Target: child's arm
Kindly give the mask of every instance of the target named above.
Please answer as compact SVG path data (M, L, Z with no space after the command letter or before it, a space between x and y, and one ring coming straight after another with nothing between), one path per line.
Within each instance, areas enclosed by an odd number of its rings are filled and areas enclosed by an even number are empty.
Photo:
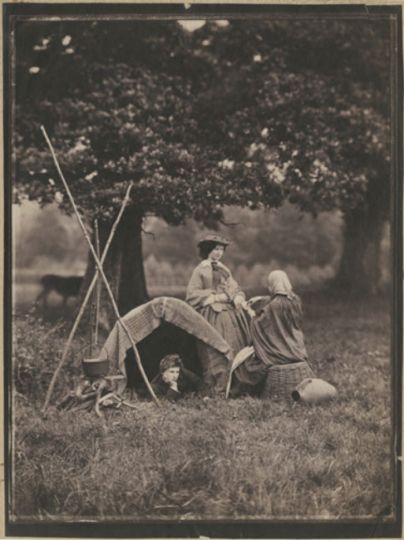
M178 391L171 387L169 387L165 396L165 397L171 401L177 401L183 395Z
M200 389L202 385L202 380L196 374L189 370L184 367L181 369L184 379L186 379L187 385L191 391L196 391Z

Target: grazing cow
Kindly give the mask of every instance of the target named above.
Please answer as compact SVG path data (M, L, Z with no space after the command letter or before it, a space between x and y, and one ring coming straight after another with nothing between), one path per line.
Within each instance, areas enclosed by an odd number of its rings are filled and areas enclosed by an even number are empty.
M43 307L47 307L47 302L49 294L53 291L63 297L63 307L65 307L69 298L78 296L83 280L83 276L63 276L51 274L47 274L42 277L40 281L42 286L42 290L38 296L36 301L38 302L43 301Z

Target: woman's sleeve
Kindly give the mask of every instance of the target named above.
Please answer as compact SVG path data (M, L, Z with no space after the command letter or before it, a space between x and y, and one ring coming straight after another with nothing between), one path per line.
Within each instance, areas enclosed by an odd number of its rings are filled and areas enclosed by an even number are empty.
M203 280L201 272L197 266L193 272L187 287L186 296L186 300L192 307L197 308L201 306L203 302L209 295L214 294L216 291L210 288L204 288Z
M263 296L259 297L256 297L256 298L251 304L252 309L255 311L257 317L261 315L266 306L270 301L270 297L268 296Z
M245 300L246 297L240 286L238 284L229 271L229 277L227 283L226 292L231 300L233 301L237 296L240 296Z

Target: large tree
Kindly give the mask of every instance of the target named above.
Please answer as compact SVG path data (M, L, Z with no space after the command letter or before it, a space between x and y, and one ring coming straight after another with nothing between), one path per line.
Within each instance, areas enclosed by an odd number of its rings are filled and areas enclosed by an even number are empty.
M70 212L69 202L58 193L60 187L39 129L41 122L48 130L77 200L90 225L98 218L103 244L120 202L120 195L129 181L135 182L131 204L124 216L105 266L122 313L147 299L142 260L141 243L142 220L147 215L158 215L174 226L189 217L212 222L220 218L223 205L277 206L286 199L313 213L324 209L341 208L347 216L347 232L352 221L356 230L377 223L376 215L384 216L388 207L388 77L388 25L383 20L232 21L226 26L211 22L191 33L173 21L19 22L15 29L16 48L15 183L16 197L28 196L44 204L56 200L62 209ZM358 272L349 276L363 283L357 251L351 249L347 263ZM357 238L350 233L346 246Z
M341 209L345 217L345 242L337 281L341 287L373 293L377 288L381 269L380 254L383 225L389 214L390 191L390 46L389 25L384 20L337 20L323 19L253 24L235 23L225 39L218 30L213 34L206 28L206 46L214 50L217 65L216 92L213 80L205 101L206 120L210 135L222 152L225 140L227 159L234 160L234 167L226 169L226 182L230 184L241 177L243 186L255 185L253 179L260 175L268 179L258 187L259 200L264 200L268 192L278 188L281 198L299 205L301 209L316 214L322 210ZM240 205L246 193L239 189ZM238 42L244 44L242 51L237 46Z

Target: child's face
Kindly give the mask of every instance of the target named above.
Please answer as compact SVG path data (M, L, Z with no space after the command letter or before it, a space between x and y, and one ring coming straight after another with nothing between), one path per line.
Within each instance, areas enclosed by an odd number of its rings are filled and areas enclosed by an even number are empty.
M180 371L180 367L172 367L164 371L163 377L164 381L168 383L173 382L177 382L179 378Z

